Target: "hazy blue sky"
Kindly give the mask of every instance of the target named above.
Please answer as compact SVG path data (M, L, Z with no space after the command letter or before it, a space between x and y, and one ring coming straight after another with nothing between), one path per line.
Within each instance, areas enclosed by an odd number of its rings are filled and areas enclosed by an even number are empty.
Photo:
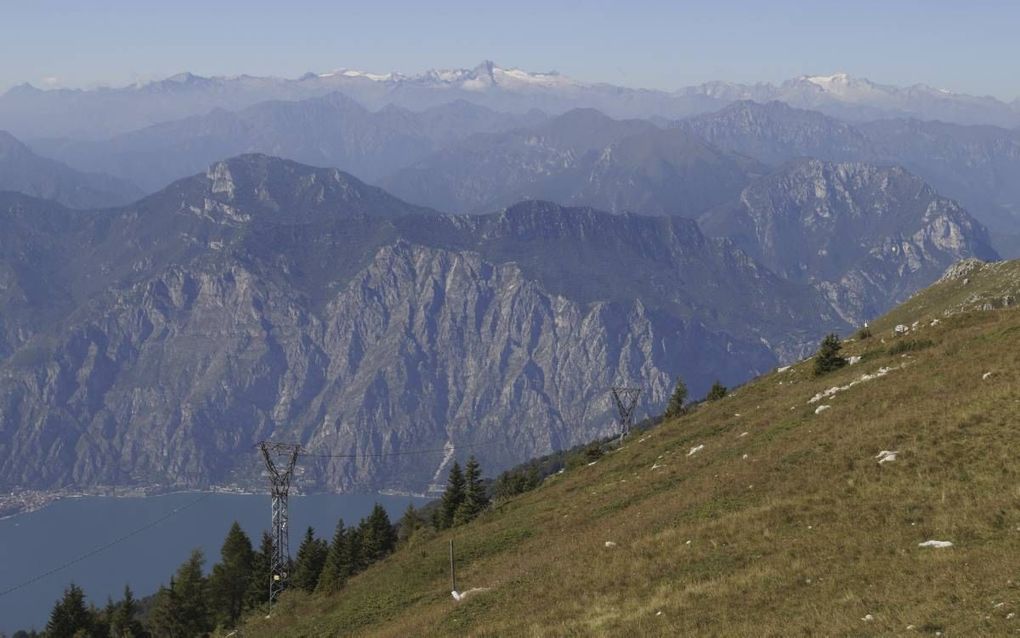
M291 76L346 67L375 71L416 72L427 68L472 66L485 59L530 70L555 70L584 80L669 89L713 79L740 81L778 81L798 75L842 71L892 84L924 83L961 92L993 95L1012 100L1020 95L1020 1L869 0L832 2L817 0L579 2L521 0L495 3L442 0L351 2L288 1L110 0L0 0L0 90L24 81L39 85L82 86L113 85L164 77L185 69L203 75L240 73Z

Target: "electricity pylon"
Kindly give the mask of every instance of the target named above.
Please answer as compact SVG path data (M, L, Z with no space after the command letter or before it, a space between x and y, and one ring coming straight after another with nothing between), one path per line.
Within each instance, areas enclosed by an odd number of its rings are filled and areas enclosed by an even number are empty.
M263 454L270 479L272 506L272 533L274 544L270 567L269 602L271 608L279 594L286 588L290 563L289 547L288 500L290 483L301 447L297 444L280 443L263 441L258 444Z
M632 424L633 415L641 392L641 388L632 388L619 386L611 388L611 393L618 412L618 421L620 432L620 441L624 438L629 431Z

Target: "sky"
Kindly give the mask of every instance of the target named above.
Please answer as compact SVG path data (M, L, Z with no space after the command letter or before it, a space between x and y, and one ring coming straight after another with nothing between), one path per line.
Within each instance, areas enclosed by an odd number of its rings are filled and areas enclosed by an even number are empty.
M673 89L710 80L779 82L794 76L842 72L897 86L922 83L955 91L1012 100L1020 97L1020 36L1020 2L1013 0L870 0L650 1L534 1L376 0L372 2L233 0L0 0L0 91L25 81L40 87L116 86L161 78L186 70L200 75L268 75L292 77L344 67L368 71L414 73L430 68L472 67L487 58L502 66L537 71L555 70L578 79L638 87Z

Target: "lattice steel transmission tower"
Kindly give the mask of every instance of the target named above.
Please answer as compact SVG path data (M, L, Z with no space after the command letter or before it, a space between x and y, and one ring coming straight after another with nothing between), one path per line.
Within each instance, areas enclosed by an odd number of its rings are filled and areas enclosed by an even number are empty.
M611 388L612 397L618 411L618 415L620 432L620 441L624 438L632 425L633 415L637 405L638 400L642 390L639 388L635 388L618 386Z
M262 441L258 445L263 454L270 481L272 508L272 533L274 544L270 568L269 603L271 608L279 594L286 588L290 564L289 543L288 501L290 484L298 456L301 451L300 445Z

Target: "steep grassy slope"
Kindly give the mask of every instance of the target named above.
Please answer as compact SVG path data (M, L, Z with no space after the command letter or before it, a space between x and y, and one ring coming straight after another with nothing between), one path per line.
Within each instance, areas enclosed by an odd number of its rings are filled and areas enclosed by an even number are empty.
M1002 301L1020 290L1020 264L970 265L872 325L874 336L845 348L862 360L824 378L814 378L810 361L765 376L690 415L633 438L592 466L581 466L547 480L539 489L493 508L474 523L445 534L417 536L411 545L359 576L334 598L287 594L270 619L251 618L244 636L412 635L712 635L727 636L856 635L1010 635L1020 631L1020 462L1015 445L1020 394L1020 312ZM460 589L485 588L458 604L450 597L445 548L451 536L459 548ZM927 540L952 541L953 547L938 549L918 547ZM875 456L884 450L897 451L895 460L880 464ZM918 325L904 336L893 337L895 324Z

